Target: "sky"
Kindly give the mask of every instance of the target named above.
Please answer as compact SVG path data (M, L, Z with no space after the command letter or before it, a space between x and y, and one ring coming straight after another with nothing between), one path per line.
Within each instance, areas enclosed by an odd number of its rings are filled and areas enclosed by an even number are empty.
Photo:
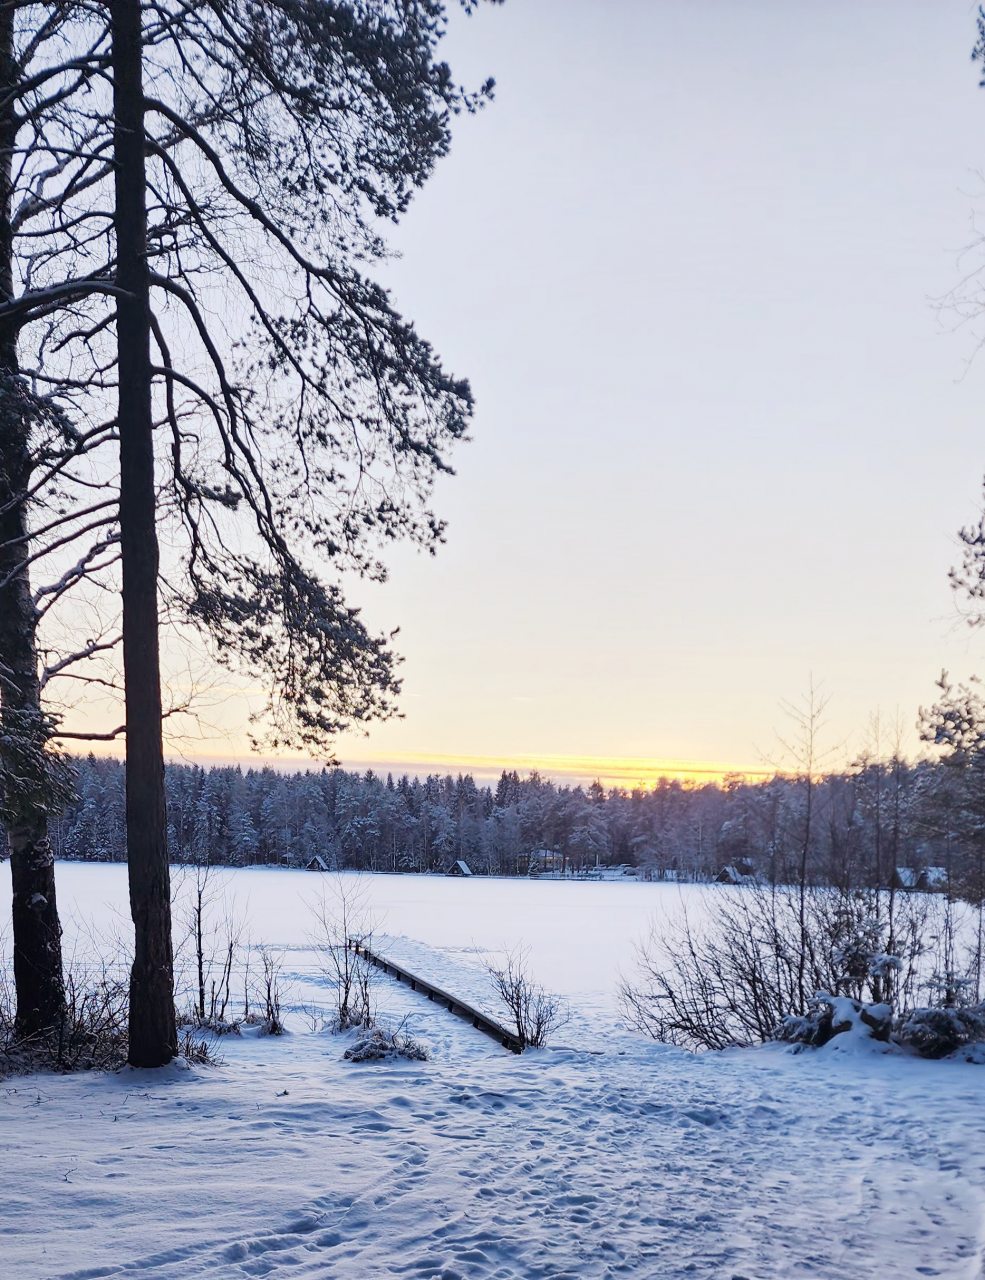
M338 758L349 767L468 768L489 777L505 765L571 777L644 782L656 774L765 769L782 760L783 700L798 701L812 678L828 695L826 737L841 760L862 747L872 715L901 724L909 751L920 748L913 725L943 666L959 677L985 667L985 638L961 624L947 581L960 526L974 519L985 462L985 355L974 355L985 324L963 323L945 299L985 255L974 253L976 210L985 215L985 95L972 62L976 7L964 0L830 0L822 5L773 0L510 0L454 20L444 54L466 84L496 76L495 103L457 125L453 148L391 238L401 256L381 273L401 306L456 373L470 377L478 403L471 440L455 457L457 476L440 482L436 507L449 521L447 544L433 560L405 548L390 556L391 581L355 592L371 625L400 629L404 719L340 740ZM182 749L198 758L244 756L247 698L233 686L216 702L206 737Z

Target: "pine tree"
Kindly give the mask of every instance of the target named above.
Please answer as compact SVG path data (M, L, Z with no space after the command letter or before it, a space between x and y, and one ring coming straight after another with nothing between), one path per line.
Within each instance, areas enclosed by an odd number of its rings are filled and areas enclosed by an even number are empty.
M379 221L397 217L448 147L450 113L474 109L485 95L463 94L434 54L447 20L443 4L414 0L391 11L312 0L207 0L202 4L111 2L113 102L106 100L106 11L81 2L38 6L69 37L41 84L66 76L58 144L60 185L38 205L51 218L46 262L77 267L56 284L0 297L0 322L36 328L35 357L62 351L61 367L41 373L97 423L90 431L65 432L71 457L112 444L116 424L100 422L100 394L119 391L121 466L120 512L112 494L69 532L83 549L54 596L99 572L113 575L121 546L131 826L140 980L153 986L160 1032L167 972L164 792L160 764L159 674L150 630L157 604L153 451L148 418L171 437L165 486L183 538L184 572L163 580L173 605L212 638L216 659L243 663L269 680L273 738L325 752L341 727L392 714L398 686L389 636L372 636L328 575L344 565L378 578L385 573L371 543L406 535L432 549L443 528L427 507L430 485L450 446L464 435L472 403L468 386L450 376L359 265L382 254ZM200 297L218 281L252 315L249 347L215 323ZM17 653L19 687L27 689L34 755L39 759L51 732L30 681L38 663ZM43 840L31 838L36 855L17 864L40 868L32 899L51 908L44 953L55 957L54 882L42 866ZM33 644L37 620L21 607L16 631ZM279 311L264 282L279 271L286 306ZM24 545L16 527L3 528L5 552ZM73 90L88 90L84 111L72 121ZM153 238L147 239L146 190L152 190ZM8 719L18 712L16 689L3 698ZM114 134L116 164L90 161L105 154ZM193 341L199 349L183 364L174 353ZM0 464L0 472L25 490L20 472ZM231 539L228 528L246 519L247 536ZM254 237L255 255L240 256L243 236ZM106 350L114 312L119 350ZM171 1034L163 1032L151 1057L164 1055ZM26 577L7 574L26 600ZM74 660L108 647L102 637ZM116 244L102 261L91 246ZM4 505L25 516L16 493Z

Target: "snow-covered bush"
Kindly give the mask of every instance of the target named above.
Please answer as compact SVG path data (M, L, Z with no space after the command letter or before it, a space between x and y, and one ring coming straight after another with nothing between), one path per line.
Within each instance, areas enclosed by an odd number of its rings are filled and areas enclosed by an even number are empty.
M932 996L930 1003L932 1007L943 1007L947 1008L959 1005L965 1006L972 1002L968 997L973 988L974 983L971 977L956 972L951 968L945 968L943 972L935 972L925 985Z
M895 1019L891 1007L885 1004L866 1004L847 997L837 997L821 992L812 1000L807 1015L785 1017L777 1033L777 1039L805 1046L820 1047L845 1033L882 1042L891 1041L928 1058L944 1058L969 1045L985 1043L985 1004L970 1006L934 1006L915 1009Z
M985 1003L972 1006L933 1007L914 1010L900 1020L893 1036L898 1042L914 1050L923 1057L942 1058L969 1044L985 1041Z
M226 1018L207 1014L204 1018L200 1016L196 1008L176 1011L176 1022L180 1032L204 1032L217 1037L240 1034L241 1023L244 1019Z
M399 1028L394 1029L377 1025L362 1029L355 1040L344 1053L343 1058L352 1062L384 1061L399 1058L415 1061L427 1061L430 1057L430 1051L427 1046Z
M828 954L827 963L836 993L879 1004L898 997L904 965L900 954L899 921L890 921L885 898L876 892L839 892L822 890L814 893L813 923L817 928L817 941ZM894 949L887 953L887 944Z
M882 1003L864 1003L847 996L833 996L826 992L817 992L809 1002L807 1012L802 1015L787 1015L781 1022L776 1034L777 1039L806 1046L820 1047L828 1043L836 1036L847 1033L882 1042L889 1040L893 1024L892 1006Z

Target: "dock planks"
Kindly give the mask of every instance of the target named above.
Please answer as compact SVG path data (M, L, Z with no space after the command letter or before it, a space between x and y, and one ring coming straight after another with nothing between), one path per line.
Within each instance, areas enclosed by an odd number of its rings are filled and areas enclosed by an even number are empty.
M411 989L425 995L429 1001L441 1003L451 1013L471 1022L473 1026L517 1055L523 1051L524 1044L518 1036L487 1014L428 980L413 973L398 963L378 953L358 939L350 939L348 944L350 949L400 982L407 983Z

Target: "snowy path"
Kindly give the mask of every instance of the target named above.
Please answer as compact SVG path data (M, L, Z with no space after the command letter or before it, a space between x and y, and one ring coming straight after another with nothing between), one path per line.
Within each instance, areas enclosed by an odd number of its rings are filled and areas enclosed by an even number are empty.
M516 1057L478 1050L482 1040L464 1027L431 1064L354 1067L339 1060L341 1044L330 1036L300 1035L233 1046L222 1068L13 1082L0 1090L3 1167L10 1173L3 1210L4 1273L26 1280L95 1280L100 1277L422 1277L450 1280L714 1276L749 1280L941 1276L979 1280L985 1192L985 1129L982 1068L953 1064L799 1057L770 1052L696 1058L646 1045L610 1054L546 1053ZM912 1120L917 1105L936 1095L940 1105Z

